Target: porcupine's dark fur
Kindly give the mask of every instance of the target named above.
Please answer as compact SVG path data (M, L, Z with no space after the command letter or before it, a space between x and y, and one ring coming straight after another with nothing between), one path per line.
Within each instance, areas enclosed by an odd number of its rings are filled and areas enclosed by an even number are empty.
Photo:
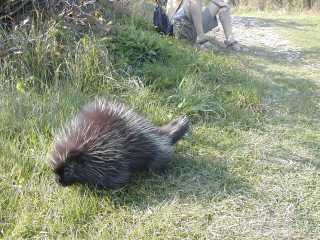
M100 188L118 188L129 182L131 176L136 172L147 169L160 170L165 168L171 157L171 146L181 139L187 131L189 127L189 122L187 118L183 116L162 127L158 127L120 103L103 98L98 98L86 105L76 117L56 136L54 144L54 149L51 156L51 164L56 175L56 181L63 186L79 183L93 185Z

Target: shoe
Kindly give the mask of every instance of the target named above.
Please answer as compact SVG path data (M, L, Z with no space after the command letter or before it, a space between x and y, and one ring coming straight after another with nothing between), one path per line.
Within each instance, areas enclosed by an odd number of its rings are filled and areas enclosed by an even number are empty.
M224 43L227 49L230 49L236 51L240 51L241 49L241 48L240 44L236 41L228 42L230 41L224 41Z

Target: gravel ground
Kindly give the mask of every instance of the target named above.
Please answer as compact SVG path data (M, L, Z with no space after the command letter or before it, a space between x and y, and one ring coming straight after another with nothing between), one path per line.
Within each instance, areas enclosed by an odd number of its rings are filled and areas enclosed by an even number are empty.
M235 38L237 39L242 47L242 51L249 51L257 55L273 57L278 57L286 59L290 62L294 62L300 59L301 55L301 52L299 48L295 46L288 40L281 36L279 32L279 26L272 22L267 19L252 17L233 16L233 30ZM215 36L218 42L218 46L223 46L224 37L223 30L221 24L219 24L219 28L215 29L211 34Z

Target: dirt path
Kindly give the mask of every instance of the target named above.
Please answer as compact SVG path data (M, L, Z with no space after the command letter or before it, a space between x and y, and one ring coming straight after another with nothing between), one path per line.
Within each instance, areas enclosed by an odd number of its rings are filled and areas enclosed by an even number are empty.
M233 30L235 37L243 47L243 51L249 51L253 53L258 56L266 56L285 59L290 62L293 62L299 60L301 56L301 49L279 34L280 27L274 22L270 19L265 19L253 17L233 16ZM224 36L221 24L219 24L219 28L214 34L219 42L223 44Z

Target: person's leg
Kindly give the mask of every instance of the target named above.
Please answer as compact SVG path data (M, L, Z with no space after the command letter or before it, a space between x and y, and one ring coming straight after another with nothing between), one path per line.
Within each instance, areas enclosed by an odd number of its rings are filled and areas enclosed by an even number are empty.
M205 34L211 31L216 27L218 26L217 16L211 14L208 8L206 7L207 8L203 8L202 14L203 24L203 29Z
M216 15L211 15L209 10L207 8L203 8L202 5L202 0L185 0L185 2L183 6L186 10L191 20L196 33L196 43L201 44L207 41L210 41L215 40L211 37L204 34L211 30L216 26L217 26L217 22L215 16Z
M204 33L203 27L202 12L202 0L189 0L187 7L189 11L191 17L197 34L197 37L196 42L199 43L206 41L207 41L206 37Z
M212 16L214 16L218 15L224 31L225 36L227 43L231 43L235 42L232 31L232 23L229 6L225 3L218 0L213 0L208 4L207 8L210 12Z

